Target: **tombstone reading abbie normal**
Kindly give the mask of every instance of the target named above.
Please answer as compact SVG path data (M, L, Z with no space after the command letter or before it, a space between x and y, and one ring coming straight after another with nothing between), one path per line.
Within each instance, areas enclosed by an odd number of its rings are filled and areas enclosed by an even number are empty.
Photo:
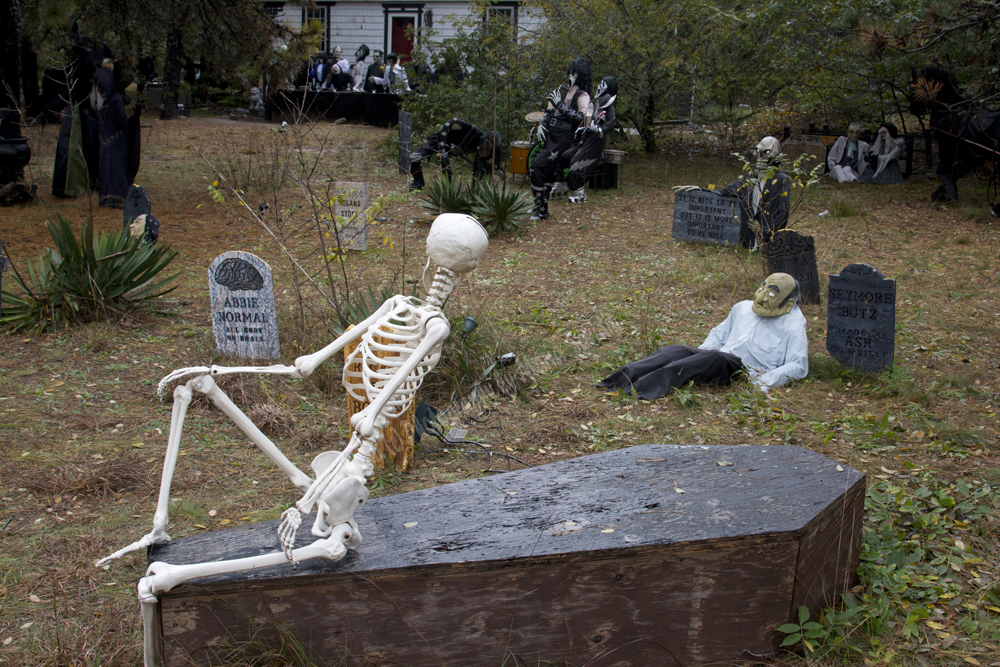
M738 220L739 203L736 197L724 195L706 190L678 191L674 196L674 208L672 232L673 239L677 241L711 243L723 245L738 245L740 240L740 224Z
M896 289L895 281L884 279L877 270L866 264L853 264L844 268L839 275L831 275L828 292L827 351L843 365L866 372L878 372L892 367L894 351Z
M799 305L816 305L820 304L819 293L819 280L813 236L804 236L792 230L781 230L774 233L770 240L761 245L760 250L764 265L764 276L777 272L791 274L799 283L801 292Z
M368 184L364 182L337 182L335 192L338 199L335 212L339 227L340 247L345 250L358 250L363 251L368 249L368 227L371 221L367 211L368 205Z
M230 251L215 258L208 269L213 325L217 353L228 356L255 359L278 359L280 354L272 275L269 265L258 257L246 252Z

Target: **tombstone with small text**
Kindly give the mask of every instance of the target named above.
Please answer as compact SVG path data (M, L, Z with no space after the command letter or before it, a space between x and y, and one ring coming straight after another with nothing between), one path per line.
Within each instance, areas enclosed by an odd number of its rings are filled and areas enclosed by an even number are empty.
M789 274L798 281L800 288L799 305L816 305L820 304L819 287L819 280L814 240L812 236L804 236L792 230L781 230L774 233L771 239L760 246L760 251L764 266L764 274L769 275L778 272Z
M363 251L368 249L368 229L371 219L368 209L368 182L341 182L337 181L335 193L338 199L335 211L339 228L340 248L347 250L358 250Z
M410 171L410 155L412 151L412 114L401 110L398 116L398 163L399 173L407 175Z
M866 264L853 264L844 268L839 275L830 275L828 294L827 351L842 365L868 373L879 372L892 367L894 355L896 288L895 281L886 279L874 268Z
M225 356L256 359L276 359L280 357L280 351L272 275L269 265L261 259L249 253L237 251L229 251L215 258L208 269L213 325L217 352Z
M709 243L737 246L740 241L739 203L735 196L724 195L708 190L678 191L674 196L674 206L672 236L675 241Z

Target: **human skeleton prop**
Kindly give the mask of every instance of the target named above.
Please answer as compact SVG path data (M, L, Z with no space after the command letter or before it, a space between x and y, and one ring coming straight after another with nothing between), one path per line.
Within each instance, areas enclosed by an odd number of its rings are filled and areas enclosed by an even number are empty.
M363 541L352 515L370 497L365 483L374 470L370 460L389 420L408 410L425 376L435 367L451 327L440 309L463 275L475 269L488 247L488 235L475 219L465 214L442 214L434 221L427 239L427 262L422 279L428 295L424 300L399 295L389 298L371 316L316 353L297 358L292 366L242 367L195 367L178 369L160 380L158 394L175 380L192 374L196 377L175 388L171 425L153 530L139 540L97 562L97 566L149 545L171 541L166 531L171 483L178 456L184 418L194 392L203 393L232 420L305 495L283 514L277 534L282 551L245 558L209 563L177 565L154 561L138 584L138 596L143 606L147 666L152 664L152 640L150 624L157 595L191 579L319 558L337 561ZM360 344L345 360L344 385L354 398L370 403L351 418L352 437L345 450L320 453L312 462L315 480L298 469L252 422L215 383L214 376L238 373L283 375L303 379L349 343L360 338ZM306 547L295 548L295 538L304 513L309 513L316 504L317 511L311 534L319 539ZM360 372L348 370L360 361ZM392 342L376 342L375 337Z

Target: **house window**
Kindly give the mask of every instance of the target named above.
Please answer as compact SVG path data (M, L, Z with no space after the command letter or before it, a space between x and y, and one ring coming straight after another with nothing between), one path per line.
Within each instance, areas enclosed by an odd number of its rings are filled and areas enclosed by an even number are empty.
M320 41L319 52L326 52L328 47L328 34L327 7L319 6L314 9L305 8L305 21L307 25L316 25L320 31Z
M496 1L486 8L484 19L488 21L494 19L501 19L507 21L516 31L518 19L518 2L510 1Z

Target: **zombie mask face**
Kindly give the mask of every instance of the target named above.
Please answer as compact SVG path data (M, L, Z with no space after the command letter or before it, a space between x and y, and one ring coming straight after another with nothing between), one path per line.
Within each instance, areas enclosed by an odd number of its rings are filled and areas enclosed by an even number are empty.
M753 312L762 317L774 317L786 314L795 306L799 295L799 285L793 277L785 273L773 273L762 282L755 294L752 308Z
M375 50L373 53L373 60L374 64L378 65L382 63L383 59L383 51L379 50Z
M780 145L777 139L773 137L764 137L756 147L756 170L763 171L774 165L780 152Z
M342 47L338 46L337 46L333 49L333 53L334 57L338 59L342 57L343 51Z
M848 128L847 135L848 142L855 143L860 139L861 128L860 124L856 123L851 123Z

